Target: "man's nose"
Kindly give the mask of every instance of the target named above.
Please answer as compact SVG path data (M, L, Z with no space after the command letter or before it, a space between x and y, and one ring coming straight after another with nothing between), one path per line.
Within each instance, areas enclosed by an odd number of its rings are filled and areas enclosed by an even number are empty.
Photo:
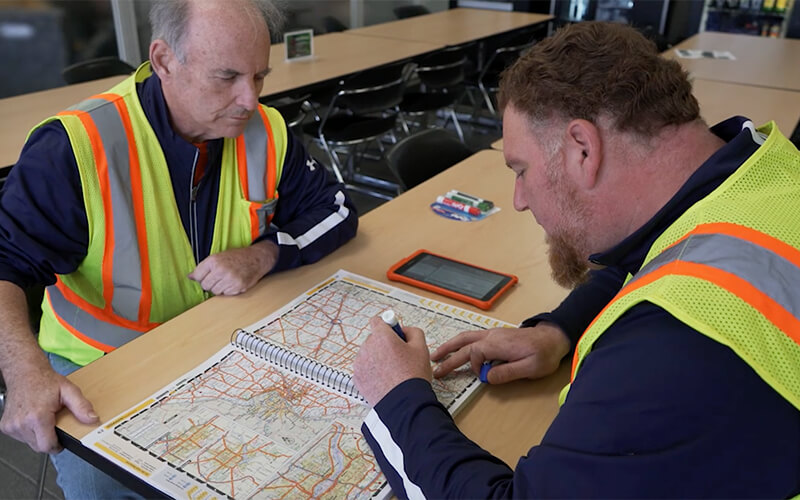
M236 104L241 107L249 111L254 111L257 107L261 89L262 86L251 80L244 79L237 87Z
M513 196L513 205L516 211L525 211L528 207L527 203L524 198L523 194L523 190L521 184L522 180L518 176L515 181L514 191Z

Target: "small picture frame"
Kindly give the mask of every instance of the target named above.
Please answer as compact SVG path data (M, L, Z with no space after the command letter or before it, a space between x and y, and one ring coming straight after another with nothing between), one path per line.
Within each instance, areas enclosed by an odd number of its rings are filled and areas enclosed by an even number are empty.
M295 61L313 58L313 29L306 29L288 32L284 33L285 61Z

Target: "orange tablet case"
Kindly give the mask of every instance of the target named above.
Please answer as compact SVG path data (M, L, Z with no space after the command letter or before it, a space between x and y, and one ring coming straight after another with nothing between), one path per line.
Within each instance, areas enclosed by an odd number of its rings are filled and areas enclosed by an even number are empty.
M422 249L421 249L391 266L387 273L388 279L405 283L430 291L461 301L468 303L482 309L486 310L490 309L499 297L519 281L517 276L474 265ZM425 254L473 268L478 269L509 278L508 282L493 294L490 298L483 300L472 297L441 287L399 274L396 271L404 265L421 254Z

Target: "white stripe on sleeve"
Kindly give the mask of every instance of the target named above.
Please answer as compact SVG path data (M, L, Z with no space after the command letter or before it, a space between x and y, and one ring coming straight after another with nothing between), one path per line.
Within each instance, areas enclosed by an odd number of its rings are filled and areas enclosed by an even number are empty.
M387 460L402 479L404 488L409 499L424 499L425 497L419 486L414 483L407 477L404 466L404 459L403 452L393 439L388 429L378 416L374 409L371 409L364 422L372 435L379 445Z
M277 240L279 245L294 245L301 249L307 246L345 220L349 215L349 209L344 204L345 197L341 190L336 192L335 199L335 204L339 207L337 211L330 215L301 235L295 238L284 232L277 232Z

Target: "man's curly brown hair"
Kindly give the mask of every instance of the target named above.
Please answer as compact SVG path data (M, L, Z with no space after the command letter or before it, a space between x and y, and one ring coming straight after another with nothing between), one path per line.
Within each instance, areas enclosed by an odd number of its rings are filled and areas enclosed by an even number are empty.
M581 22L561 29L552 36L536 44L503 73L498 98L501 109L510 103L531 120L532 124L545 122L551 119L584 119L597 124L600 117L609 117L617 131L637 133L644 137L654 137L664 126L684 124L699 119L699 107L686 72L678 62L661 57L654 44L633 28L622 24L599 22Z

